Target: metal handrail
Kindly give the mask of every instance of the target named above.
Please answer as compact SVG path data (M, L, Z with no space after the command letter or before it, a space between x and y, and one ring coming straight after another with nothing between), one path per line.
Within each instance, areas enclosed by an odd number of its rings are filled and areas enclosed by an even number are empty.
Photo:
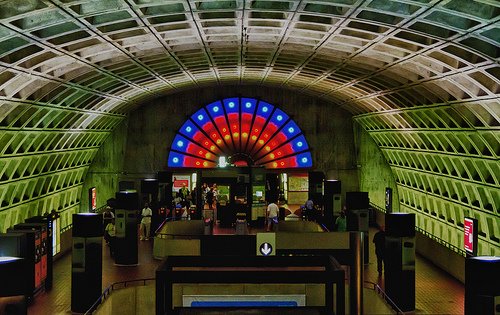
M436 236L430 233L429 232L418 227L415 227L416 231L417 231L426 236L432 239L442 245L443 245L448 248L465 257L467 255L466 254L465 250L455 246L455 245L452 244L447 242L448 241L443 240Z
M143 279L139 279L124 281L117 282L113 283L106 288L96 301L84 314L85 315L89 315L93 313L107 298L111 293L113 291L117 288L114 288L119 285L121 285L126 288L128 284L133 283L142 282L142 285L145 286L147 281L153 281L156 279L154 278L145 278Z
M407 314L401 310L396 304L385 292L377 283L372 282L368 281L364 281L364 285L368 284L372 287L366 287L365 285L365 288L371 289L373 290L386 301L387 301L390 306L396 311L396 314L403 314L401 315Z

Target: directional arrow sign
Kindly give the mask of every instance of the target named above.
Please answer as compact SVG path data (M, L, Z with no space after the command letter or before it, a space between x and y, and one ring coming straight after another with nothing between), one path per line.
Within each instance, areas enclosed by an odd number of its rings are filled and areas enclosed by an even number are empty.
M257 253L258 256L273 256L277 253L275 253L276 243L276 234L274 233L257 233L256 241L257 241L256 245Z
M273 249L272 245L266 242L260 245L260 252L263 254L261 255L267 256L271 254L273 250Z

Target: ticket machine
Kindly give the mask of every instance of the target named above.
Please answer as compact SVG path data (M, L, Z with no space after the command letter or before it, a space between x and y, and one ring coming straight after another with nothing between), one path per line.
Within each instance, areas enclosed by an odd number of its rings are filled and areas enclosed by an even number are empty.
M40 279L39 283L43 285L45 289L45 283L47 279L48 271L49 259L51 265L50 269L52 269L52 256L49 257L49 252L48 247L50 242L48 238L49 232L47 222L43 223L21 223L14 226L15 230L24 229L29 229L36 230L40 232L39 252L40 258Z
M396 303L402 311L407 312L415 310L415 214L411 213L388 213L386 216L386 231L385 266L384 270L385 274L385 286L387 295Z
M50 215L48 216L36 216L29 218L24 221L27 223L40 223L46 225L47 236L45 244L46 244L46 269L45 290L49 290L52 288L53 278L53 255L54 251L53 247L54 243L55 243L53 239L57 237L54 230L54 222L57 218L57 216Z
M34 299L34 294L41 289L41 283L40 279L41 273L40 240L41 236L39 231L29 229L29 230L9 228L6 235L5 233L2 237L2 249L9 248L10 252L6 254L23 258L25 262L26 282L26 300L28 304L32 303ZM8 247L6 242L9 242Z
M73 237L72 260L71 299L71 311L79 313L85 313L100 296L102 291L102 238L103 234L102 227L102 215L94 213L79 213L73 215Z

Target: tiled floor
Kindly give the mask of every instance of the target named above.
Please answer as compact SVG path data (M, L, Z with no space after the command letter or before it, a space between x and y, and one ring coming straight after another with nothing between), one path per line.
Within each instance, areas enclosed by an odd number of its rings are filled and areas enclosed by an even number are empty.
M416 309L415 314L463 314L464 296L464 285L420 256L417 256L416 267ZM54 285L52 291L42 293L36 297L35 302L28 310L29 315L70 314L71 302L71 254L67 254L54 263ZM146 278L154 278L155 271L160 262L152 259L152 241L139 241L139 265L126 267L114 265L109 256L108 247L103 247L103 289L115 282ZM364 314L390 314L383 301L372 291L365 293ZM383 279L379 279L376 269L376 260L372 240L375 230L370 230L370 257L369 264L365 266L365 281L379 284L383 287ZM216 229L215 232L222 234L234 234L232 229Z

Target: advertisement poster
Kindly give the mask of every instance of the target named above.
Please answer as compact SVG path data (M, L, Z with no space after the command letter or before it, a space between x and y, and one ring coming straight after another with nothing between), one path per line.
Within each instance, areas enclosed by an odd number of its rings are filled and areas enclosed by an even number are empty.
M189 190L190 184L190 175L173 175L173 187L172 185L173 192L178 192L181 187L182 189L182 187L184 183Z
M90 212L95 212L95 211L97 208L96 188L94 187L93 187L89 189L89 195L90 203L89 201L90 207Z
M464 247L465 251L471 254L474 252L474 222L472 219L468 218L464 218Z
M296 191L307 192L309 189L308 183L309 185L308 177L306 176L304 177L300 176L290 176L288 179L288 190L291 191Z

